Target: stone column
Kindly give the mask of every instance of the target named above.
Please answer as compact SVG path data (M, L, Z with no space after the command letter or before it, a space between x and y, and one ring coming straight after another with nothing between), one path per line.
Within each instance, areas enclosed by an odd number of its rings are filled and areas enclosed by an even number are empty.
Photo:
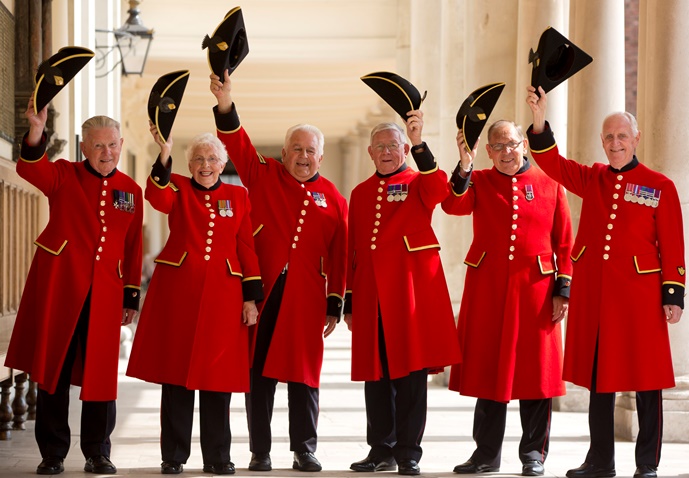
M685 55L686 30L689 25L689 3L681 0L664 0L662 7L653 1L641 0L639 7L639 66L638 99L639 128L642 133L640 146L637 152L641 162L666 175L675 182L682 206L685 237L689 237L687 227L689 207L689 168L683 154L678 153L686 139L686 129L683 124L689 112L689 93L686 87L686 79L689 75L689 60ZM689 321L684 316L681 323L669 326L677 387L664 392L664 407L665 413L664 442L689 442L689 349L686 344L689 340ZM634 437L638 429L635 416L625 431ZM629 408L632 413L634 409L632 400Z
M570 3L570 26L568 38L592 57L593 62L567 81L569 92L568 99L569 119L566 136L564 131L555 131L558 140L568 137L566 155L584 164L591 164L597 161L607 162L600 141L600 132L603 119L609 112L623 110L625 105L624 24L624 0L579 0ZM567 383L567 395L559 400L559 410L587 412L589 394L588 390ZM568 194L575 234L578 227L581 208L581 198Z

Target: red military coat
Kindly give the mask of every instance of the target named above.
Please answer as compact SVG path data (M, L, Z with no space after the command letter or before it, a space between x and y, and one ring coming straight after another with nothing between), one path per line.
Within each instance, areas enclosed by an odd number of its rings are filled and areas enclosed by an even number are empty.
M668 388L675 386L667 325L662 308L663 304L683 305L685 274L683 229L681 209L676 189L671 180L634 160L619 171L601 163L586 166L560 156L551 131L548 126L544 133L537 135L528 130L533 156L545 172L583 200L579 227L573 249L574 274L566 336L563 378L590 389L595 347L598 338L598 364L596 388L598 392L638 391Z
M559 296L563 286L568 294L572 270L570 255L573 242L569 208L563 188L525 160L525 164L515 176L502 175L496 168L473 171L468 179L454 178L453 193L441 204L447 214L460 215L473 214L473 241L465 260L467 271L458 322L458 333L463 352L463 362L452 367L449 388L466 395L502 402L518 399L540 399L564 395L565 389L562 379L562 341L560 325L552 322L554 292Z
M354 188L350 198L348 297L351 301L352 323L352 381L377 381L383 377L379 347L379 309L382 319L390 379L396 379L422 369L435 369L460 362L461 356L450 299L439 253L440 245L431 226L432 213L436 205L447 196L447 175L436 167L424 173L414 171L405 164L399 172L385 177L375 174Z
M91 401L113 401L117 395L117 371L123 306L138 309L139 291L141 276L143 199L141 189L131 178L116 169L105 178L90 167L87 161L74 163L65 160L49 161L43 144L33 148L23 143L20 159L17 164L17 173L48 197L50 212L48 224L36 240L37 246L22 297L5 364L9 367L27 372L40 387L50 393L54 393L66 354L87 295L91 292L87 346L84 357L79 351L72 376L72 384L81 386L80 399Z
M348 208L345 200L332 183L318 174L308 181L302 183L293 178L279 161L264 157L257 152L239 121L235 107L227 115L216 114L218 136L224 144L243 184L248 188L252 206L251 218L254 229L254 239L267 298L284 267L289 267L279 312L262 375L286 382L300 382L312 387L319 387L324 345L323 336L326 314L340 317L345 285L346 238Z
M248 194L245 188L219 182L210 188L204 188L190 178L169 173L157 162L147 182L145 196L156 210L168 214L170 234L164 248L155 260L156 264L136 332L127 374L151 382L178 385L188 389L227 392L249 392L249 327L242 323L242 307L245 300L261 299L261 286L258 260L254 251Z

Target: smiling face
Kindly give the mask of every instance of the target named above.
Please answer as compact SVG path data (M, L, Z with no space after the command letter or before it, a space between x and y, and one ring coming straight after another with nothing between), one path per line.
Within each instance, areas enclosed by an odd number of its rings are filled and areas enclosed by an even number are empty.
M89 129L80 145L81 150L92 168L105 177L114 170L119 162L123 141L117 128L111 127L93 128Z
M321 152L321 146L315 133L305 130L296 130L292 134L282 150L282 161L285 168L293 178L301 182L307 181L313 177L319 170L323 156Z
M207 188L212 186L217 183L218 179L224 168L224 164L219 157L218 153L213 146L206 144L199 144L193 151L189 160L189 170L192 176L197 183Z
M601 136L602 144L610 165L616 169L620 169L632 161L635 151L640 139L640 132L634 133L632 126L628 118L621 114L617 114L607 117L603 124Z
M377 172L384 175L393 173L399 169L405 161L407 155L411 147L406 142L404 136L396 129L384 129L375 133L371 139L371 144L368 148L369 154L375 165Z
M520 170L524 163L524 155L527 142L526 139L520 137L520 134L512 123L507 122L494 128L489 137L489 144L486 145L486 150L496 169L502 173L510 176L514 175Z

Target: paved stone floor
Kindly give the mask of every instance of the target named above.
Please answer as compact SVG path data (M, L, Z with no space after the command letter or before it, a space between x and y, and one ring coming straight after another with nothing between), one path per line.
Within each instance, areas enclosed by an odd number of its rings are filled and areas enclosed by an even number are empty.
M374 474L357 474L348 470L351 462L364 458L368 451L365 439L365 421L363 385L349 381L350 359L350 336L343 322L327 340L320 399L319 440L317 456L325 469L317 476L363 478ZM160 390L158 386L125 377L126 360L120 362L120 380L117 427L112 437L113 443L112 459L118 468L118 476L139 477L160 476L159 423ZM424 477L458 477L451 472L454 466L465 461L473 451L472 426L474 399L463 397L431 383L429 388L427 425L423 441L424 455L420 465ZM231 422L233 434L232 455L239 476L263 476L267 478L298 477L304 475L291 469L292 459L287 436L287 407L286 388L281 384L277 391L273 424L274 440L272 454L274 470L269 473L251 472L246 469L250 458L243 395L234 395L231 407ZM546 477L564 477L567 470L581 464L588 447L587 414L556 412L553 416L551 445L546 467ZM0 476L7 477L35 476L35 468L41 460L33 436L33 422L28 422L26 431L14 431L10 441L0 441ZM517 448L521 431L517 406L510 404L500 473L487 474L485 478L520 476L521 466L517 456ZM665 443L658 476L689 478L689 444ZM78 389L74 388L71 413L72 449L66 460L64 477L84 477L93 475L84 473L78 433L79 413ZM618 441L616 446L617 476L632 477L634 469L634 443ZM212 476L203 473L196 420L191 456L181 476L186 478ZM381 475L398 476L393 471Z

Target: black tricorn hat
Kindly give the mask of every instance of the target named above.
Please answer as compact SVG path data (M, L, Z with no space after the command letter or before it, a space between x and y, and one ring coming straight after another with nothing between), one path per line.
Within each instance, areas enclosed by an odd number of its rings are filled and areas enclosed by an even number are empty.
M405 120L408 119L407 112L411 110L418 110L426 96L426 91L422 97L416 87L407 80L396 74L389 72L381 71L383 72L375 72L361 77L361 80L365 83L372 89Z
M94 52L86 48L75 46L68 46L62 48L55 54L39 65L35 77L36 86L34 92L34 110L36 114L44 108L74 77L94 56Z
M151 122L155 124L159 135L163 141L166 141L171 131L176 115L179 110L188 79L190 74L189 70L179 70L164 75L159 78L152 88L149 96L148 107L148 116Z
M210 68L222 81L226 69L230 75L234 71L249 52L248 42L241 7L235 7L226 14L223 20L218 26L211 36L206 35L202 42L202 49L208 48L208 61Z
M533 64L531 84L538 91L538 85L542 87L546 93L575 74L593 61L591 57L552 27L548 27L542 34L540 38L537 51L529 50L529 62Z
M465 141L465 148L470 152L473 148L482 131L505 86L505 83L492 83L479 88L473 91L464 101L460 107L456 117L456 123L458 128L463 130Z

